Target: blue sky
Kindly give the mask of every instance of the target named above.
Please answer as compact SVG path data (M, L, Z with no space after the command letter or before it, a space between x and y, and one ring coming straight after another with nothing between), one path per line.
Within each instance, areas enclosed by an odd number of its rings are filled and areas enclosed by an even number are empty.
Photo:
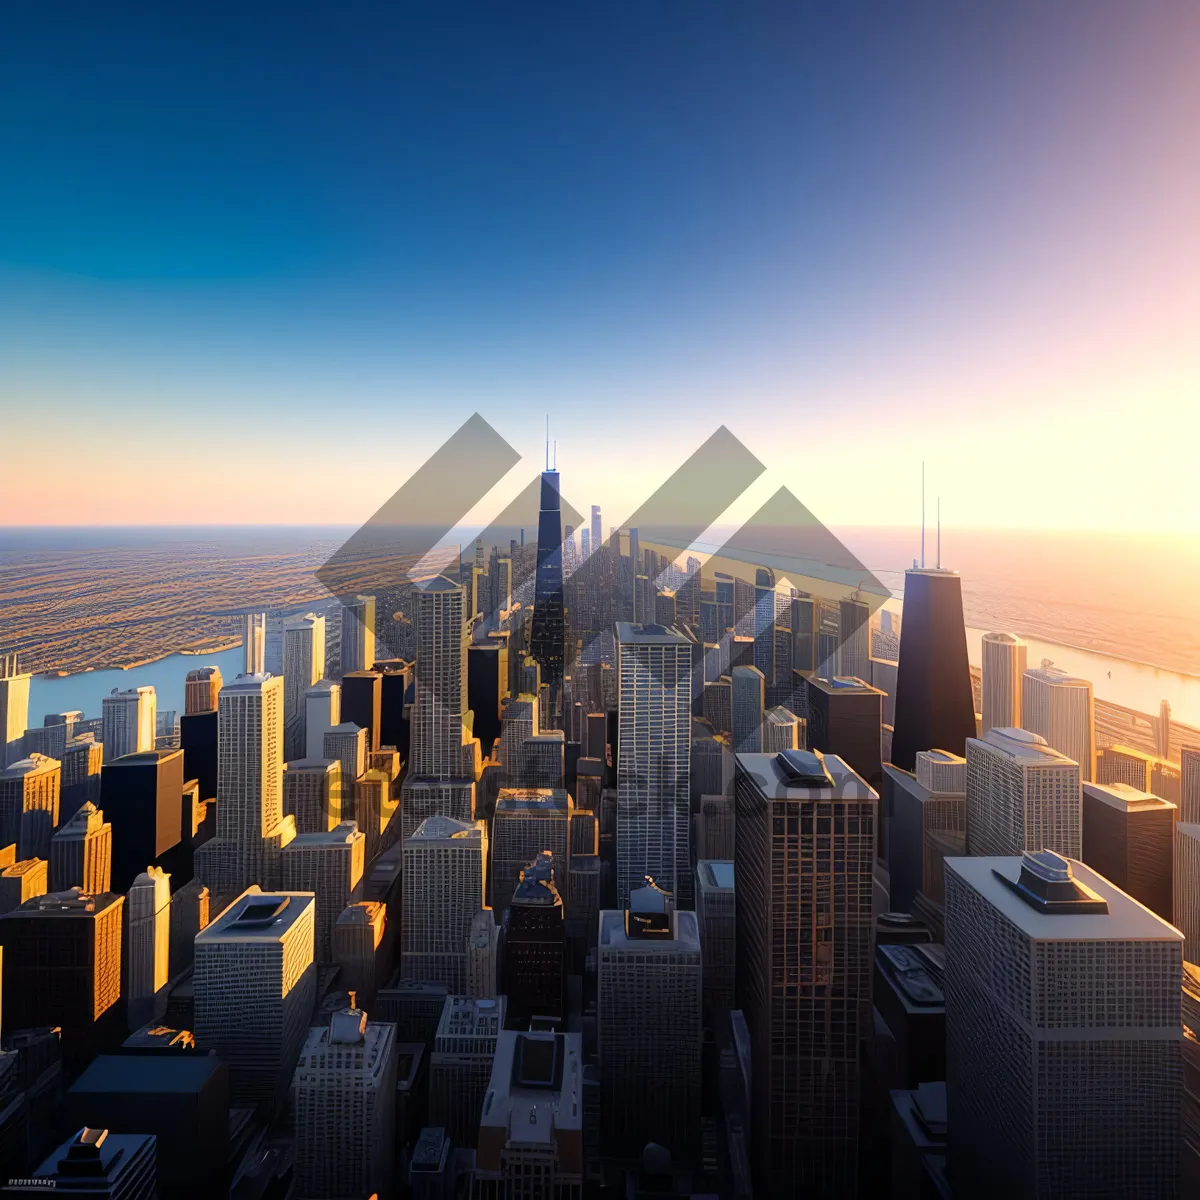
M1200 77L1194 57L1200 10L1187 4L1017 3L978 9L949 4L360 5L9 4L0 18L0 408L17 437L37 437L49 409L67 418L65 463L0 482L0 516L69 521L82 502L101 520L361 520L474 409L533 457L549 411L581 502L616 502L643 477L666 471L723 420L826 520L900 520L887 493L898 470L911 499L922 455L961 523L1134 525L1197 515L1171 472L1146 470L1137 508L1072 501L1076 486L1035 504L1012 467L1052 456L1076 483L1115 466L1129 412L1194 433L1200 302ZM327 491L296 463L328 464L325 437L353 411L373 466ZM835 473L850 464L871 482L848 498ZM181 482L206 463L216 486L209 497Z

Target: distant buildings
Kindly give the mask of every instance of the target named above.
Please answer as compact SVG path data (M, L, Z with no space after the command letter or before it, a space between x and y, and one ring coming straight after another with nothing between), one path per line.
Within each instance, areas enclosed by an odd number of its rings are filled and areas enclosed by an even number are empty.
M1093 691L1091 683L1052 668L1027 670L1024 674L1021 711L1023 728L1044 738L1048 745L1079 764L1081 782L1095 779L1095 727Z
M129 1028L133 1030L161 1017L166 1005L166 988L169 976L171 897L170 876L159 867L149 866L130 885L126 905L126 982L125 995Z
M185 682L185 715L215 711L217 707L217 700L222 684L222 675L219 667L209 666L191 670L187 674Z
M734 667L731 672L732 731L734 750L738 753L760 753L765 699L765 676L757 666L746 665Z
M28 726L28 711L31 674L18 672L16 655L5 655L0 658L0 771L21 757L25 731Z
M353 672L370 670L375 662L376 597L361 594L348 602L343 602L341 612L340 663L343 675Z
M382 674L371 670L361 669L348 672L342 677L341 712L342 720L358 725L367 731L366 745L368 754L379 749L381 742L380 738L382 703Z
M300 1197L392 1195L398 1055L396 1025L369 1021L367 1013L354 1005L331 1014L327 1024L309 1030L298 1055L291 1089L296 1153L295 1192Z
M232 1104L262 1108L268 1115L281 1109L308 1026L315 995L314 939L315 901L310 893L265 893L255 885L244 892L196 937L193 984L195 997L195 1034L197 1049L214 1050L229 1067Z
M305 735L302 755L289 756L289 761L295 761L298 757L312 762L327 757L325 753L325 736L329 731L339 727L343 721L342 686L326 679L319 680L305 690L303 699Z
M736 905L737 1000L750 1034L751 1083L750 1156L756 1188L771 1196L842 1196L854 1194L857 1182L861 1043L869 1017L874 939L873 879L878 795L838 757L795 753L737 756Z
M313 612L285 620L283 634L284 727L284 758L289 759L304 757L306 752L306 715L305 696L308 690L323 677L325 662L325 618Z
M1021 639L1011 634L1000 632L985 633L982 639L982 720L980 728L981 736L993 728L1018 728L1022 726L1022 708L1023 678L1027 664L1027 646Z
M19 856L48 858L50 838L59 821L61 786L61 767L58 761L37 753L29 758L19 760L0 772L0 847L17 843Z
M686 911L649 913L608 910L599 915L597 1029L601 1072L603 1137L610 1153L635 1156L647 1142L658 1142L682 1160L696 1149L701 1113L702 986L701 948L696 913Z
M692 884L690 845L690 757L692 644L676 631L621 622L618 626L619 724L617 767L617 907L628 905L629 892L649 874L686 904L691 900Z
M946 973L947 1081L950 1179L956 1195L1051 1197L1153 1197L1175 1195L1180 1158L1180 1045L1182 946L1178 932L1081 863L1041 851L1021 857L954 858L946 863Z
M967 851L973 855L1009 855L1046 848L1073 858L1079 857L1082 845L1082 804L1078 764L1047 745L1040 736L1020 729L992 729L981 739L967 739L966 829Z

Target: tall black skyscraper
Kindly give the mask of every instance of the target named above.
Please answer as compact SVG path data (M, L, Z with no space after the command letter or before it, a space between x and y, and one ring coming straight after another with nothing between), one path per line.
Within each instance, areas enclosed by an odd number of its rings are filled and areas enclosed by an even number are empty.
M531 655L540 666L542 682L550 685L552 711L556 711L561 694L564 666L565 619L562 550L562 529L559 475L556 470L546 470L541 477L541 492L538 531L535 600L530 646Z
M940 748L964 756L966 739L977 736L962 603L961 580L957 573L945 569L912 569L905 573L904 605L896 688L892 764L910 772L914 770L916 752Z

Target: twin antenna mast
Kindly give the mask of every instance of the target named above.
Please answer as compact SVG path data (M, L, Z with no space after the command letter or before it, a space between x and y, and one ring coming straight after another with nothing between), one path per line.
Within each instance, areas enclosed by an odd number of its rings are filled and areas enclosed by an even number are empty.
M921 568L925 570L925 464L922 460L921 474ZM940 561L940 495L937 499L937 556L936 563L937 569L941 570Z

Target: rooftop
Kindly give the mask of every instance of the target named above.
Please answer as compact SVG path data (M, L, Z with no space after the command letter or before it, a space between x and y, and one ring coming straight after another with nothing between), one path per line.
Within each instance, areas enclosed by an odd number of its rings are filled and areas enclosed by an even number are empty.
M275 892L265 893L256 885L252 885L195 937L197 946L208 943L246 940L257 941L278 939L291 929L303 913L316 902L313 894L308 892Z
M226 1069L214 1053L180 1053L102 1054L95 1058L70 1088L70 1094L95 1093L163 1094L168 1093L194 1094L202 1090L214 1074Z
M495 1037L503 1027L506 1013L506 997L473 998L461 995L447 995L437 1027L437 1037Z
M60 769L60 761L41 754L36 753L26 758L17 761L13 763L0 773L0 778L20 778L32 773L47 772Z
M990 632L983 635L983 641L995 643L999 643L1019 646L1024 644L1023 640L1015 635L1005 632Z
M618 642L624 645L644 644L657 645L690 645L691 643L674 627L668 628L655 624L640 625L629 622L619 622L617 628Z
M1105 784L1083 781L1082 788L1084 795L1122 811L1143 811L1157 809L1174 810L1176 805L1152 793L1143 791L1123 782Z
M179 749L159 748L161 749L138 751L123 755L106 762L104 766L106 770L110 767L141 767L158 764L176 756L182 756L183 751Z
M823 678L813 675L808 677L808 684L828 694L851 692L859 694L874 694L883 695L882 690L874 687L858 677L846 676L835 676L831 678Z
M699 952L700 944L696 914L690 911L677 911L666 916L671 923L673 937L648 937L630 936L626 929L626 912L622 910L606 910L600 913L600 929L599 942L601 946L616 949L635 949L641 952L692 950ZM657 914L644 914L652 918Z
M484 1098L480 1123L482 1127L507 1130L507 1141L516 1144L550 1146L557 1131L581 1131L583 1126L581 1040L580 1033L501 1031L498 1038L489 1086Z
M565 813L568 808L568 794L565 789L501 788L498 793L495 809L496 814L507 813L523 813L553 816Z
M99 914L124 903L125 897L117 893L109 892L91 895L77 887L62 891L51 892L29 899L1 919L11 919L17 916L68 916L84 914Z
M794 800L830 798L834 796L851 799L878 799L878 794L837 755L813 753L821 760L833 786L813 786L797 785L790 781L774 754L740 753L736 756L738 767L756 783L767 799Z
M483 821L468 824L438 813L423 820L408 840L410 843L416 841L433 841L458 840L479 842L482 838Z
M238 674L233 681L225 683L221 690L221 694L256 693L276 677L267 672L249 674L245 673Z
M1106 902L1109 912L1050 912L1041 910L1023 898L1015 889L1019 885L1023 861L1022 857L950 857L945 860L945 871L962 879L1034 941L1099 941L1116 939L1182 942L1183 934L1081 862L1068 859L1073 878Z
M1070 758L1049 746L1041 736L1019 728L995 728L990 730L980 739L967 738L967 747L974 743L979 743L1003 752L1014 758L1040 765L1077 765Z
M1091 689L1092 685L1090 681L1082 678L1073 676L1057 668L1028 668L1024 673L1025 677L1057 686L1084 688Z
M284 767L285 772L313 771L327 774L335 765L339 765L339 759L315 758L302 758L285 762Z
M328 831L303 833L298 835L283 849L283 854L294 849L333 848L350 845L365 835L360 832L356 820L344 820Z

